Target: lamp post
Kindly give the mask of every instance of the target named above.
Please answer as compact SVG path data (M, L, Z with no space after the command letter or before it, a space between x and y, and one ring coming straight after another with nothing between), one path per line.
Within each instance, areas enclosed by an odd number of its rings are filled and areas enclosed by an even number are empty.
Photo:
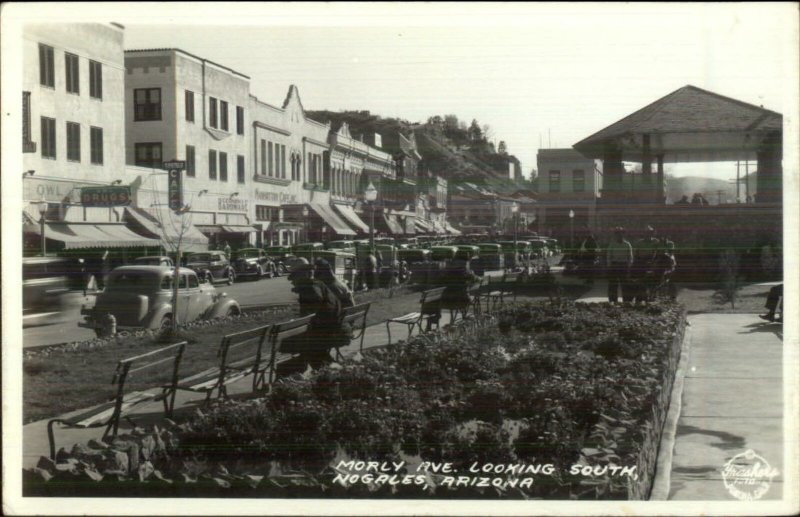
M303 221L304 238L303 242L308 242L308 222L309 211L307 205L303 205L302 211Z
M516 251L517 243L517 236L518 218L519 206L517 202L514 202L511 207L512 217L513 217L514 233L514 245Z
M574 238L574 227L573 225L575 213L572 209L569 211L570 227L570 248L573 249L574 247L573 236Z
M40 215L40 222L41 244L41 253L43 257L46 256L46 242L45 229L46 215L48 207L47 201L42 197L41 201L37 202L37 208Z
M370 249L374 251L374 203L377 199L378 191L370 181L364 193L364 197L365 201L369 204L370 208L370 216L369 239Z

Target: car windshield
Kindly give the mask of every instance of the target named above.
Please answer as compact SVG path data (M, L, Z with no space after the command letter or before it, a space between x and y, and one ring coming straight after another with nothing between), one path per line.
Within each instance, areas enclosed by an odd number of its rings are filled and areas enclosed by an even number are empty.
M189 262L196 261L210 261L214 260L213 255L206 253L196 253L198 254L193 254L189 256L188 260Z

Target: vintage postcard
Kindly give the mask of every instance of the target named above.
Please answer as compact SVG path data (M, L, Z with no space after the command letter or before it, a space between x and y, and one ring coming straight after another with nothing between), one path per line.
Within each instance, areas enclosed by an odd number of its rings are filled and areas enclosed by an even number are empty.
M3 512L10 514L279 515L789 515L798 513L798 209L800 52L797 3L189 3L6 3L2 7Z

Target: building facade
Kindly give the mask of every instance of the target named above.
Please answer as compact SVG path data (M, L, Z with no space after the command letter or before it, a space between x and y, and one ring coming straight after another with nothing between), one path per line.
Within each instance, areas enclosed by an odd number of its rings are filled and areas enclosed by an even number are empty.
M573 149L540 149L537 155L537 169L539 173L537 200L536 227L540 233L550 234L563 240L569 238L570 227L577 229L587 227L594 230L596 225L596 213L597 201L602 185L602 166L599 160L588 159ZM569 216L570 210L574 214L571 220Z

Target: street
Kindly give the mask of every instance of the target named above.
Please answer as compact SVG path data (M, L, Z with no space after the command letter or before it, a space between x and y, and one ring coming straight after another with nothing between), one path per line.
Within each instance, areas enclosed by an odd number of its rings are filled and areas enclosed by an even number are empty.
M68 307L62 314L60 319L62 323L23 329L23 347L27 348L93 339L95 335L92 330L78 327L77 323L81 320L80 311L82 305L92 306L94 302L94 297L91 293L84 298L83 293L71 293L68 297ZM231 286L224 284L215 285L217 291L226 293L241 305L265 304L270 303L290 303L296 301L296 296L291 290L291 286L285 275L278 278L257 280L241 279Z

